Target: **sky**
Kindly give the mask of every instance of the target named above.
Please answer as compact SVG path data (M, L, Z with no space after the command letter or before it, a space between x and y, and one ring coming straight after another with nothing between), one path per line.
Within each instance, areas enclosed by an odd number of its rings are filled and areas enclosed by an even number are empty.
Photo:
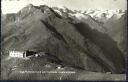
M65 6L71 9L85 10L88 9L98 9L107 10L105 9L110 10L110 9L112 10L121 9L126 10L127 8L127 0L1 0L2 2L1 1L2 7L2 12L3 14L10 13L15 13L17 12L24 7L29 4L32 4L37 6L38 5L43 5L45 4L52 7L53 6L57 6L62 7L60 6Z

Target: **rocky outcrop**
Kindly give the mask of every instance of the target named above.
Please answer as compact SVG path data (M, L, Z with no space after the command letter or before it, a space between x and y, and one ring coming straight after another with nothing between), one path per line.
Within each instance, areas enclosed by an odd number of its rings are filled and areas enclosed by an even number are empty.
M3 27L2 36L3 39L2 44L3 48L7 49L30 50L42 51L47 52L56 57L62 62L67 65L68 65L85 70L92 71L105 72L110 71L113 73L121 73L123 72L125 67L124 66L125 64L123 55L120 50L119 50L115 41L105 33L101 32L100 31L96 29L92 29L87 23L82 21L78 22L72 18L70 19L76 21L74 22L67 20L69 18L66 18L60 15L51 8L45 5L37 7L32 5L29 6L24 8L19 12L16 14L14 14L14 18L16 20L5 23L7 24ZM9 18L9 19L13 19L13 18Z

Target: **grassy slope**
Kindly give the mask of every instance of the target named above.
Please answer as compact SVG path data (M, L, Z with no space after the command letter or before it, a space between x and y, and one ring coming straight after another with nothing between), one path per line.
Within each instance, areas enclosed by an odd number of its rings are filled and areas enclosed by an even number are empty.
M56 69L57 64L49 62L47 59L42 57L38 58L32 58L28 60L23 59L13 58L5 57L6 58L2 59L1 65L2 63L2 70L1 77L2 75L1 79L4 80L8 80L6 79L11 80L116 80L117 81L121 80L125 80L126 75L124 74L108 74L95 72L91 72L82 70L78 70L74 68L67 66L65 66L63 71L71 71L75 72L74 74L68 73L63 74L61 73L52 74L44 73L40 74L42 73L20 73L20 71L27 71L25 70L32 71L58 71L60 70ZM46 64L51 66L53 67L47 67L45 66ZM15 67L16 69L13 68Z

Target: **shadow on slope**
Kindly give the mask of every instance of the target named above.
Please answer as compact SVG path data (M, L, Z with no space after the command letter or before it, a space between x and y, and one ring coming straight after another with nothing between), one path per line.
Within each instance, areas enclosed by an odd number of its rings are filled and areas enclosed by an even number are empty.
M87 24L83 23L77 23L79 24L74 24L75 28L86 38L87 38L94 43L95 46L99 46L95 48L99 48L98 47L101 49L99 50L103 52L102 54L98 56L98 54L96 54L99 58L96 60L100 62L113 72L118 73L122 73L124 71L125 67L125 62L124 57L121 51L118 49L117 44L113 39L106 34L100 32L96 30L92 30ZM108 60L104 60L104 58L101 58L105 56ZM109 64L112 63L112 65ZM93 52L92 50L91 53ZM102 56L103 54L104 56ZM104 62L106 63L103 63Z

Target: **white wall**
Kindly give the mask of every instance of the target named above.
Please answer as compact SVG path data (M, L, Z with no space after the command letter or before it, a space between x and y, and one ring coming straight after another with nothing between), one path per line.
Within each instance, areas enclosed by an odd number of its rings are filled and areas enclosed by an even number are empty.
M15 51L9 51L9 56L12 57L16 57L23 58L23 53L25 52Z

